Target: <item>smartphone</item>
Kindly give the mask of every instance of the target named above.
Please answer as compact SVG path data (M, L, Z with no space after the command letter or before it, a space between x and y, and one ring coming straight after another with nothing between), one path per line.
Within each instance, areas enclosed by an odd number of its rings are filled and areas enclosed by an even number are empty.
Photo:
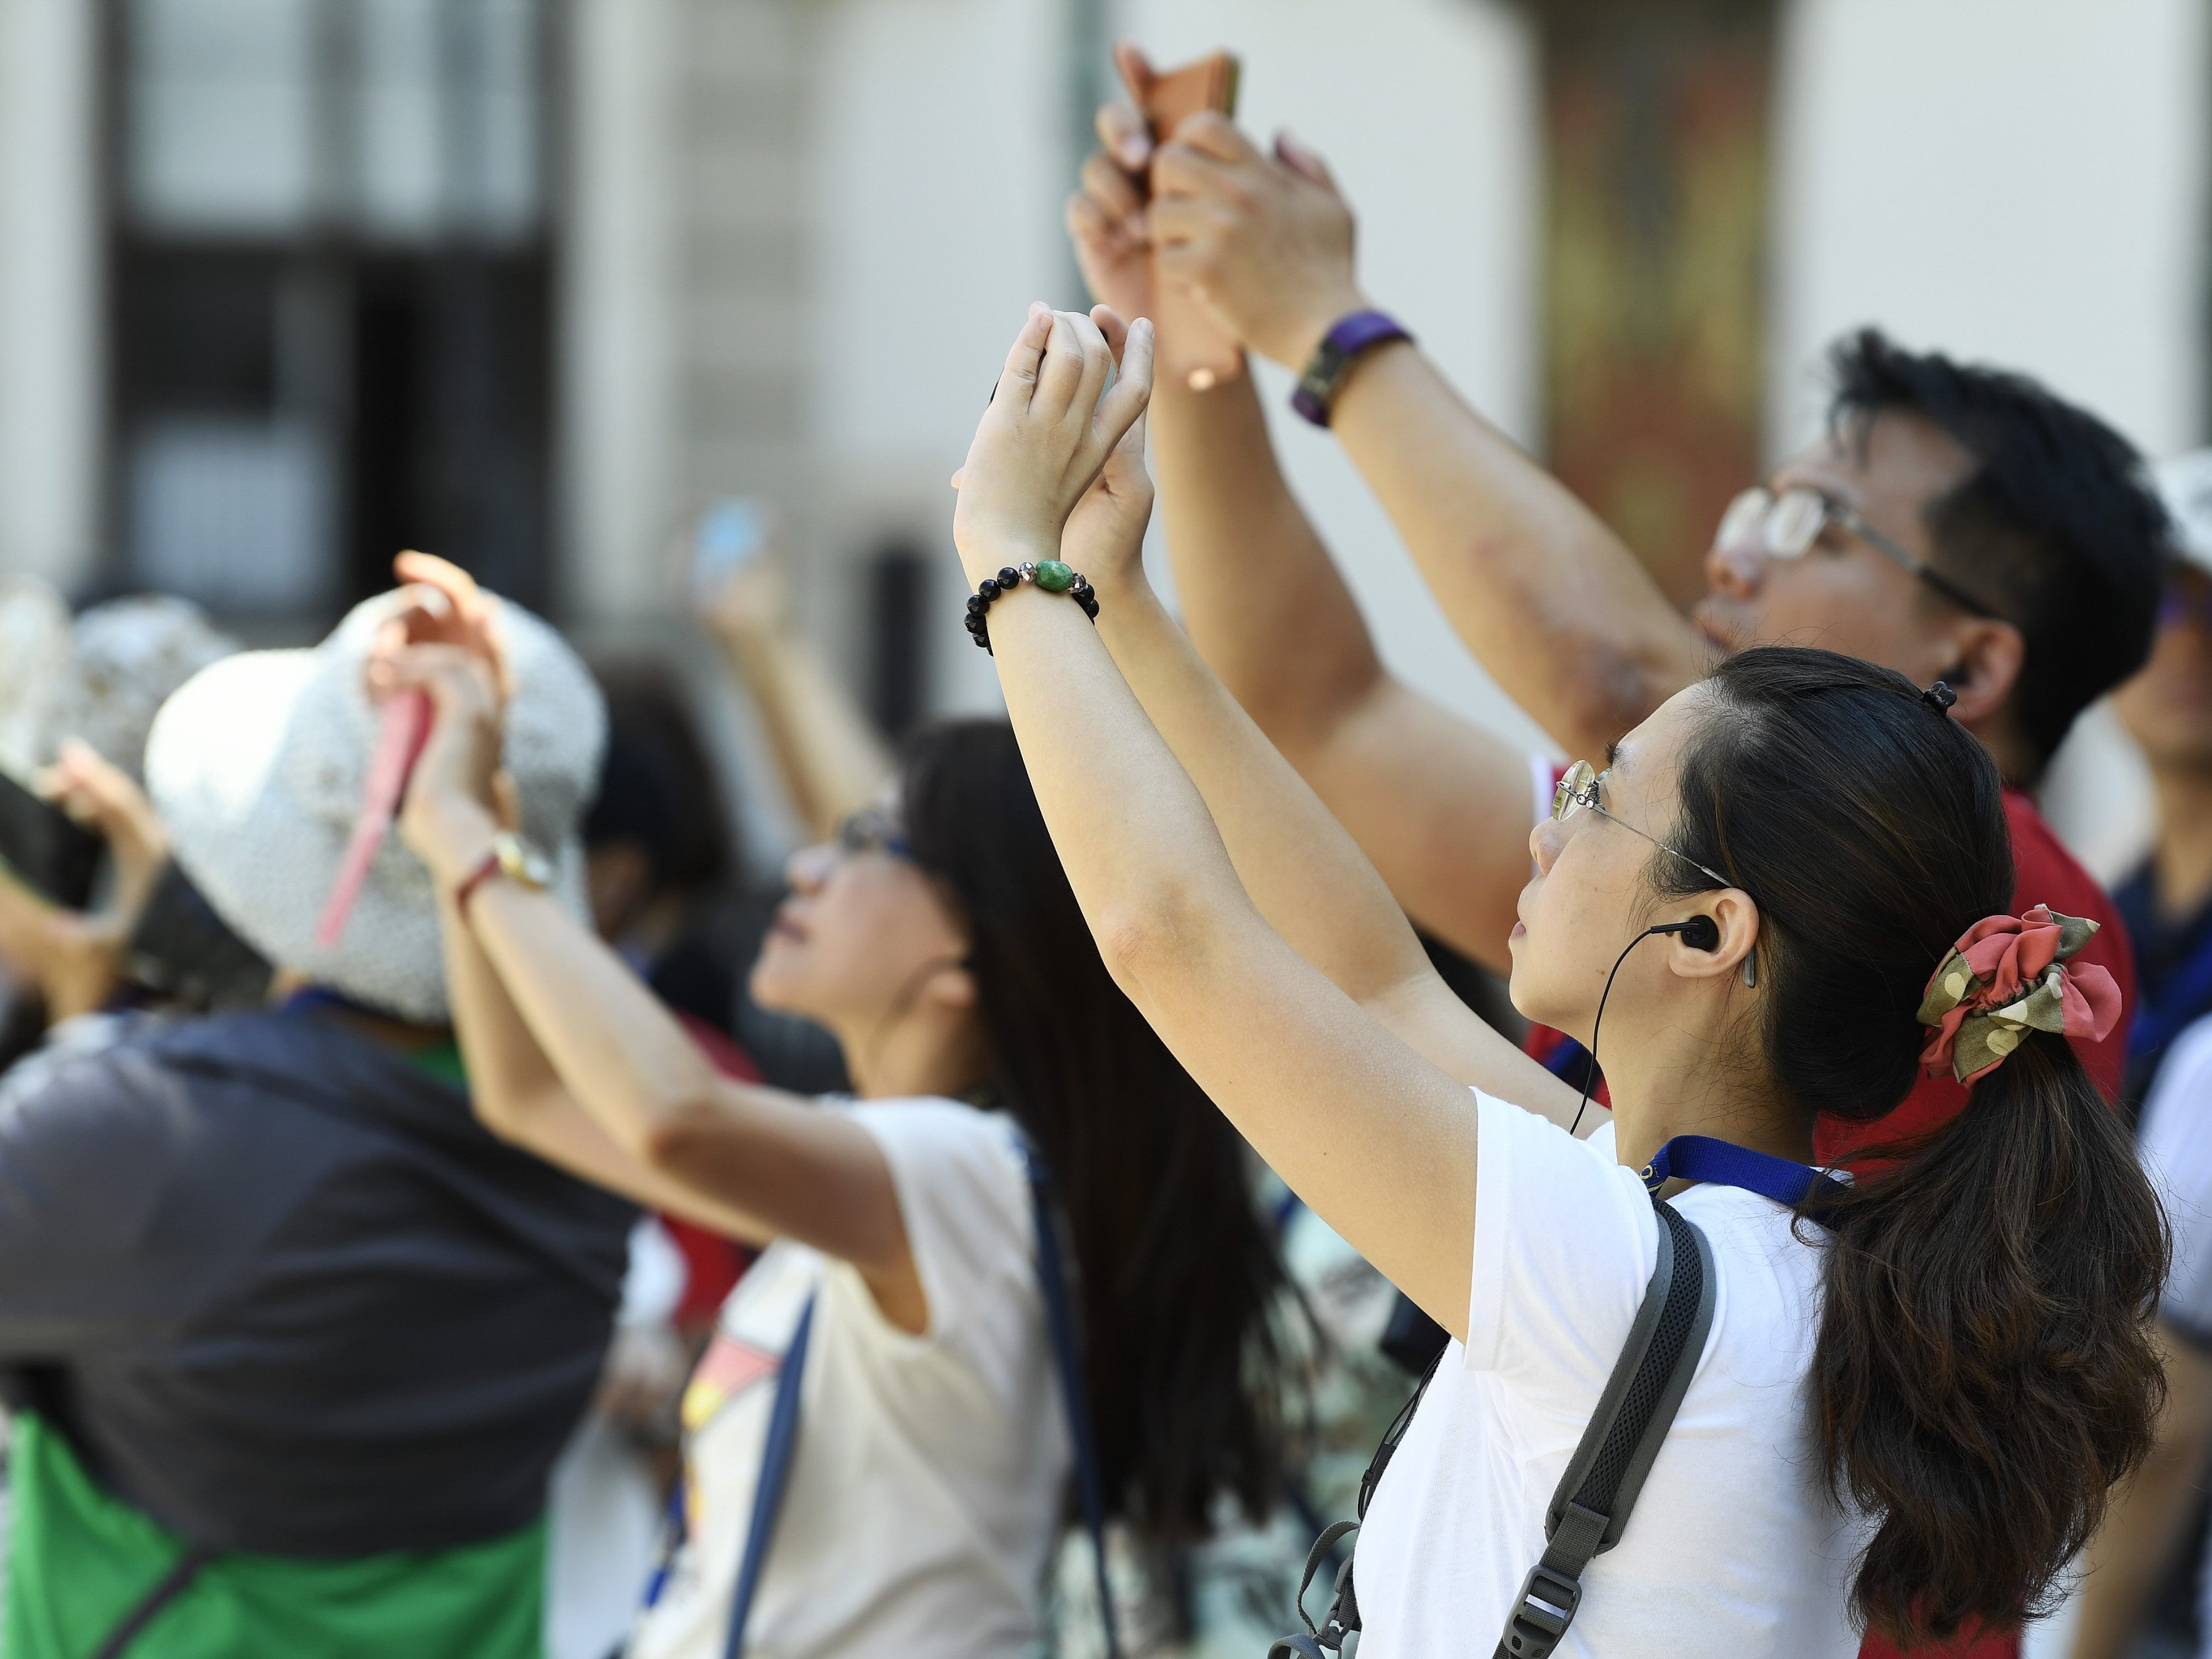
M0 771L0 858L21 880L47 899L69 909L84 909L90 898L97 868L106 848L102 838L5 773Z
M690 528L685 578L695 602L708 601L723 586L768 551L774 542L775 525L766 507L747 497L726 497L716 500L700 513Z
M220 1011L258 1006L265 1000L273 972L269 963L232 931L173 860L166 866L126 944L126 960L132 977L192 1008Z
M1237 376L1243 361L1236 342L1222 332L1191 294L1164 283L1156 297L1161 373L1178 377L1193 390L1204 391ZM1158 75L1139 101L1156 143L1173 137L1184 121L1206 111L1234 116L1241 71L1239 59L1224 50Z

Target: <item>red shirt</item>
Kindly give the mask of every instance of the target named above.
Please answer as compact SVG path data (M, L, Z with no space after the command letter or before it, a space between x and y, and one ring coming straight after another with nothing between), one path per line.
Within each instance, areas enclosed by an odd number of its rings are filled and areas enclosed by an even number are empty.
M750 1246L679 1218L662 1213L658 1218L686 1262L685 1285L671 1320L684 1334L694 1335L711 1328L721 1306L757 1254ZM691 1016L679 1013L678 1018L720 1074L740 1082L760 1082L761 1075L750 1056L729 1036Z
M2008 787L2003 797L2015 863L2014 915L2042 903L2058 913L2094 920L2100 927L2078 959L2102 965L2112 973L2121 991L2123 1014L2112 1035L2101 1043L2076 1038L2075 1046L2090 1075L2109 1101L2117 1101L2126 1062L2128 1020L2136 994L2133 953L2124 921L2102 889L2063 847L2027 793ZM1960 1111L1969 1092L1951 1076L1923 1076L1905 1099L1887 1116L1860 1125L1823 1117L1815 1127L1815 1151L1826 1163L1846 1164L1852 1149L1931 1130ZM1935 1650L1916 1650L1917 1659L2017 1659L2019 1638L2008 1635L1971 1639ZM1532 1027L1525 1046L1539 1060L1548 1060L1567 1039L1549 1027ZM1899 1650L1878 1635L1867 1636L1860 1659L1903 1659Z

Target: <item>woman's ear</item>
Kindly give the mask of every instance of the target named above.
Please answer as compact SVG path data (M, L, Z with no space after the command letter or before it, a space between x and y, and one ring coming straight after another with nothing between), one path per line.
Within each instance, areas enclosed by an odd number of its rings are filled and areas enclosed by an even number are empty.
M1678 933L1669 939L1668 966L1672 971L1685 978L1711 978L1739 971L1755 947L1759 925L1759 911L1748 895L1737 889L1728 889L1701 906L1698 914L1711 917L1718 932L1718 942L1711 949L1699 948Z
M927 981L925 995L944 1009L963 1012L972 1011L978 1004L980 993L967 957L945 957L939 965L939 971L932 974Z

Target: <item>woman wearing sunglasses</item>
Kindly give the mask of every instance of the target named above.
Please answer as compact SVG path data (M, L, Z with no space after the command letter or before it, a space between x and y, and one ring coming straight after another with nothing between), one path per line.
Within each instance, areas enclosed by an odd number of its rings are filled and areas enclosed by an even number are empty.
M440 714L410 787L402 831L440 884L454 1018L478 1113L495 1130L590 1181L768 1247L732 1296L686 1394L682 1538L628 1649L645 1659L717 1659L742 1649L787 1655L1026 1655L1041 1642L1044 1571L1064 1517L1074 1446L1056 1356L1075 1351L1101 1509L1149 1543L1203 1536L1228 1502L1263 1514L1279 1491L1270 1315L1282 1273L1246 1188L1244 1149L1106 975L1050 843L1010 729L982 721L936 727L908 745L884 800L790 863L791 890L750 978L758 1002L820 1022L838 1037L858 1100L830 1105L722 1079L636 976L548 892L494 809L499 717L495 669L454 650L431 647L396 658L388 683L428 689ZM1041 1231L1033 1152L1057 1192ZM1048 1297L1048 1277L1080 1293Z
M2040 1606L2148 1439L2160 1382L2145 1321L2164 1266L2161 1217L2119 1130L2065 1038L2115 1016L2110 977L2074 962L2087 924L2009 908L2012 874L1996 767L1946 706L1891 672L1820 650L1747 650L1622 738L1604 775L1577 774L1530 839L1534 864L1511 940L1516 1005L1597 1049L1613 1089L1613 1121L1578 1141L1574 1095L1472 1019L1437 983L1380 879L1212 678L1142 582L1139 549L1151 497L1140 459L1151 331L1133 326L1120 380L1107 389L1120 323L1035 310L1018 340L960 477L954 538L983 604L988 643L1054 840L1115 976L1222 1109L1314 1208L1454 1337L1373 1497L1352 1565L1366 1659L1493 1650L1547 1545L1547 1507L1628 1336L1659 1248L1650 1180L1709 1240L1717 1281L1711 1333L1624 1534L1584 1571L1559 1654L1850 1655L1868 1624L1913 1647L1969 1628L2014 1628ZM1902 1098L1924 1060L1973 1084L1964 1113L1853 1186L1809 1168L1816 1115L1874 1119ZM1097 621L1041 579L1103 501L1119 501L1118 534L1085 539Z

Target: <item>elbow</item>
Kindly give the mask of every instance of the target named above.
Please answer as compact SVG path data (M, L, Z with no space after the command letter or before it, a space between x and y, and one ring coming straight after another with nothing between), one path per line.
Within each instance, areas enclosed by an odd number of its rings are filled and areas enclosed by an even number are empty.
M663 1175L678 1176L698 1164L702 1149L711 1143L726 1143L729 1133L728 1115L710 1092L677 1091L641 1103L624 1118L635 1126L630 1150L645 1164Z
M1213 929L1207 906L1176 883L1103 910L1092 929L1104 964L1115 984L1148 1018L1163 994L1172 996L1173 981L1200 971L1213 954L1210 947Z

